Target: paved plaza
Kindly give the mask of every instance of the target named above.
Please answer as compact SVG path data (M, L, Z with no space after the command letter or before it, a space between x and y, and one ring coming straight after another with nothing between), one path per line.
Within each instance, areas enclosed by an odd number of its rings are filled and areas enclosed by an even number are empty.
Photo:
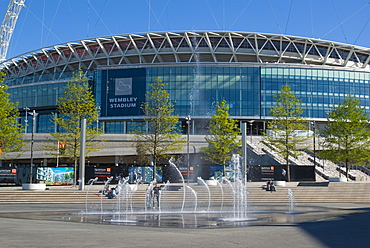
M370 241L370 227L368 223L370 219L370 204L347 204L324 205L320 207L328 207L345 210L337 216L321 220L291 224L255 225L233 228L207 228L197 229L130 226L69 222L50 219L32 219L32 214L48 213L52 211L81 211L81 205L55 204L44 205L40 204L17 204L1 205L0 217L1 247L128 247L178 247L264 247L268 248L275 247L366 247ZM25 219L22 213L29 213Z

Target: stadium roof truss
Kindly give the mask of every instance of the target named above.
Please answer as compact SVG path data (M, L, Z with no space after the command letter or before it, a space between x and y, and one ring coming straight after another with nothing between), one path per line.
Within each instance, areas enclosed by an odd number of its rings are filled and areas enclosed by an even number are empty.
M87 39L60 44L23 54L3 62L2 66L7 69L7 76L10 78L68 71L75 70L81 67L86 70L91 70L103 66L112 66L171 63L263 63L316 65L349 68L353 70L369 70L370 49L346 44L315 39L282 35L254 33L206 31L192 31L190 32L174 32L131 34Z

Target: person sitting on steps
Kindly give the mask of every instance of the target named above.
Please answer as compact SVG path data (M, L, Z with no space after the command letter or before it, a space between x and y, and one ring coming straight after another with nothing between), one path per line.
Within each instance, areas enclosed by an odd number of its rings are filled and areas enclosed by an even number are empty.
M272 180L270 184L270 188L271 194L273 191L277 191L276 190L275 186Z
M271 180L269 180L268 182L267 180L266 187L266 191L270 191L270 186Z
M272 180L269 180L267 183L266 191L272 191L270 192L275 191L276 191L275 185L274 184Z
M107 195L108 199L112 199L116 197L116 195L117 197L116 188L111 188L111 189L108 193Z

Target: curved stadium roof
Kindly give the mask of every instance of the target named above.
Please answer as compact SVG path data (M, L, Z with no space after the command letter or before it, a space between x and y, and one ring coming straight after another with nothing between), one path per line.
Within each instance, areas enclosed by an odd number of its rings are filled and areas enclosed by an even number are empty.
M6 68L8 78L13 78L31 75L38 75L76 70L81 66L84 70L90 70L104 66L119 66L145 64L169 64L198 62L203 63L265 63L312 65L348 68L352 70L369 70L370 54L370 49L352 45L316 39L283 35L239 32L213 31L186 31L184 32L155 32L100 37L69 42L52 46L29 52L3 62L2 66Z

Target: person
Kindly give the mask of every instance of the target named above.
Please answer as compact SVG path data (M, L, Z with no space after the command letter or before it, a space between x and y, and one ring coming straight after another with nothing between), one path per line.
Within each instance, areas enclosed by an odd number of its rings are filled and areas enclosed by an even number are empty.
M153 207L156 208L154 207L156 204L159 209L160 203L160 197L161 191L160 193L161 189L160 186L157 184L155 184L155 186L152 190L153 202ZM155 199L157 203L157 204L154 203Z
M275 185L274 185L273 181L269 181L271 182L270 185L270 190L272 194L272 191L276 191Z
M270 188L272 182L271 180L267 181L266 190L266 191L270 191L271 190L271 186Z
M142 177L141 173L138 173L136 181L137 184L142 184Z
M108 193L107 195L108 199L112 199L116 197L116 189L115 188L111 188L111 189Z
M153 185L150 183L147 188L146 191L146 207L148 208L152 208L152 202L153 204L152 197L152 191Z
M286 170L284 169L282 169L282 176L284 180L286 175Z
M105 194L109 193L110 189L108 184L105 184L104 187L103 195L105 195Z
M134 171L133 176L133 182L136 183L137 181L137 173L138 172Z

